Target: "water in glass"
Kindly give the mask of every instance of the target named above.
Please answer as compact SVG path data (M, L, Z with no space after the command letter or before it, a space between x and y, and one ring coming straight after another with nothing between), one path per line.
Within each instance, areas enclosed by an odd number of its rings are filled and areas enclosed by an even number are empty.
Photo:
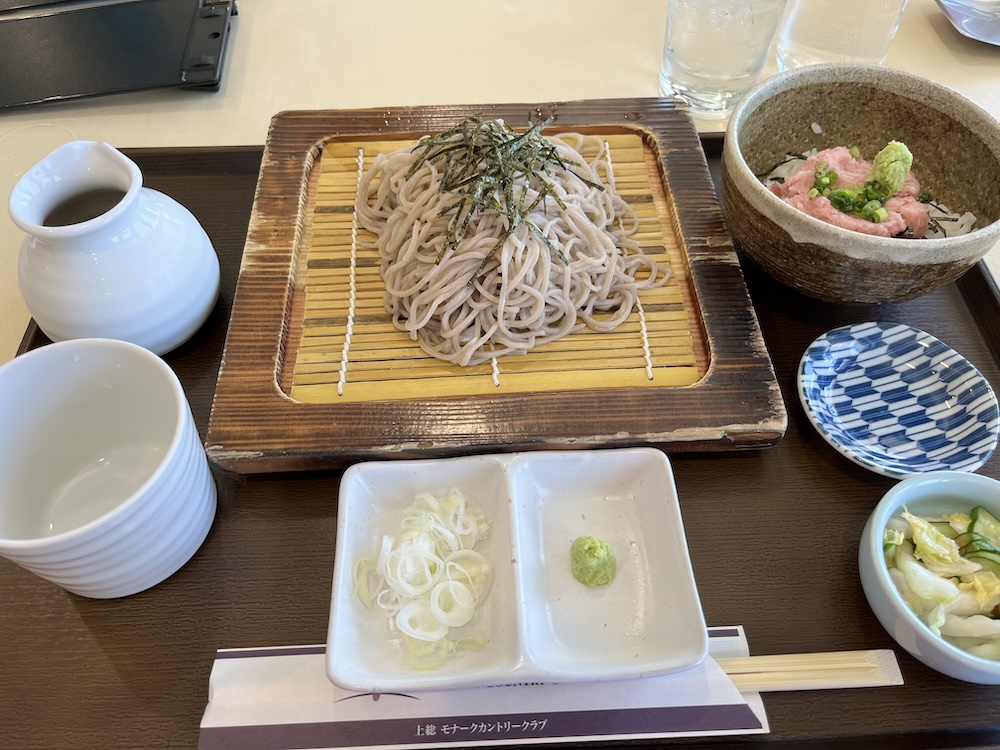
M845 62L881 64L885 58L902 16L907 0L793 0L782 22L776 45L778 69L783 71L811 64Z
M660 76L660 91L663 96L674 96L687 103L696 114L727 113L737 99L755 83L763 66L785 4L784 0L670 0Z

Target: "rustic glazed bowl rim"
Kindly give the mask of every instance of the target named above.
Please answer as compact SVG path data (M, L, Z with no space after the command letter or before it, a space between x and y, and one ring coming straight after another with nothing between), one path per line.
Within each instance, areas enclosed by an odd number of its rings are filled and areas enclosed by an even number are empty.
M814 65L780 73L758 83L735 106L727 126L723 148L723 164L740 178L741 187L748 190L748 198L767 207L781 226L799 223L809 228L809 233L824 233L832 240L842 240L856 246L904 248L909 241L903 238L868 235L825 222L796 209L772 193L751 170L739 145L739 135L745 123L767 99L781 93L815 84L834 83L856 83L881 88L891 84L894 93L912 99L914 90L923 89L932 97L920 99L927 105L935 100L948 103L948 108L934 107L953 120L955 110L960 110L981 130L994 127L998 133L996 141L983 141L1000 163L1000 123L978 105L955 90L914 74L880 66L846 63L831 63ZM922 249L945 249L977 240L986 241L991 237L1000 238L1000 217L985 226L975 228L966 234L947 237L927 238L919 244Z

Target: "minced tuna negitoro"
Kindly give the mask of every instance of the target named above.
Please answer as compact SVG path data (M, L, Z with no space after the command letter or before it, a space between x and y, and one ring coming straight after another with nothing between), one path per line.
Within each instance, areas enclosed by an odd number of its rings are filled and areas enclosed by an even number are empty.
M768 174L764 182L774 194L796 208L827 223L874 236L916 238L962 234L969 231L975 219L971 214L957 215L933 202L930 196L922 192L919 181L911 170L913 157L906 145L892 140L871 162L864 160L857 149L838 146L798 156L792 156Z

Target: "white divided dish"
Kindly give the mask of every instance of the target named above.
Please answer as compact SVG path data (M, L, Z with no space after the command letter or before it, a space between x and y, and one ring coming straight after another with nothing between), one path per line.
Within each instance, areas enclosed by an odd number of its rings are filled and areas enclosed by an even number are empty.
M672 472L666 456L653 448L574 451L544 451L441 459L368 462L350 467L342 478L327 660L329 678L340 686L366 693L531 682L603 681L676 672L700 663L707 653L707 631L691 566ZM421 491L442 494L455 487L484 512L491 531L476 547L493 565L493 583L472 624L486 635L485 647L455 652L434 670L416 670L407 662L403 640L385 609L365 606L356 595L352 568L359 557L376 554L383 535L396 533L407 508ZM591 535L609 543L617 559L617 574L608 585L588 587L576 580L571 573L570 545L577 536Z

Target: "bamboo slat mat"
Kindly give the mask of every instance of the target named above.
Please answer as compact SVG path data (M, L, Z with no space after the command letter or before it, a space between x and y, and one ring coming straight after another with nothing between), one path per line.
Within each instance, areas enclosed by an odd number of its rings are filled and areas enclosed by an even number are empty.
M604 136L610 148L617 189L639 215L639 228L634 237L657 262L671 269L666 284L640 292L640 304L616 331L605 333L583 330L520 355L507 355L477 366L458 367L426 354L407 334L394 328L383 303L384 284L379 274L378 252L370 248L374 235L353 225L353 207L357 193L359 150L363 155L363 169L368 169L377 154L411 146L412 140L328 141L321 150L310 178L311 196L295 278L281 386L294 401L317 404L596 389L612 387L678 387L694 385L707 371L688 297L689 269L671 220L656 161L638 134L611 133Z

